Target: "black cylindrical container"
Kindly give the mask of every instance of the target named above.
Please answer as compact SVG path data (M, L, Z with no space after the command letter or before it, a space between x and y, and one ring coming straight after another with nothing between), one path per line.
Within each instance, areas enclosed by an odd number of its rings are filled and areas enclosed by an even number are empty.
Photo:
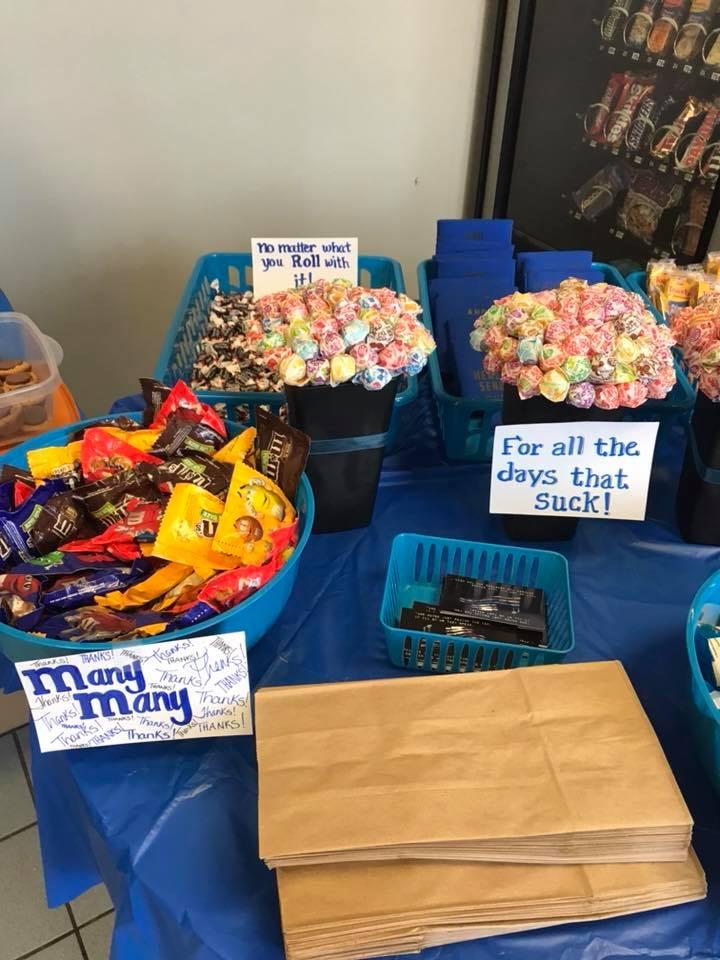
M608 411L597 408L581 409L564 402L554 403L540 396L525 400L521 399L515 385L505 384L503 394L502 419L503 425L603 421L613 422L621 419L622 411ZM562 516L503 515L502 520L507 537L513 540L533 542L556 540L569 540L574 536L578 522L577 518Z
M694 413L688 433L688 441L676 501L676 513L681 536L688 542L709 545L720 545L720 404L712 402L703 393L698 393Z
M316 509L313 531L317 533L335 532L367 526L371 521L384 452L385 436L388 430L398 383L394 378L386 387L378 391L370 391L358 384L346 383L337 387L323 386L286 387L289 422L310 436L312 441L306 471L313 489Z

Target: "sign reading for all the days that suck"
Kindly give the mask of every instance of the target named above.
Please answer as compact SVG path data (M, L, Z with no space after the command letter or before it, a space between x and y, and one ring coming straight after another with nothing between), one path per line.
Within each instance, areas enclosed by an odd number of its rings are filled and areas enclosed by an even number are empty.
M548 516L562 515L595 519L644 520L648 490L658 427L658 423L572 422L495 427L490 502L490 513Z
M42 752L152 741L167 741L252 733L248 667L244 632L159 643L116 647L55 658L16 663L16 668L28 699Z
M352 238L252 238L251 243L253 275L253 291L256 299L267 294L306 285L320 279L330 280L347 279L355 285L358 281L358 239Z

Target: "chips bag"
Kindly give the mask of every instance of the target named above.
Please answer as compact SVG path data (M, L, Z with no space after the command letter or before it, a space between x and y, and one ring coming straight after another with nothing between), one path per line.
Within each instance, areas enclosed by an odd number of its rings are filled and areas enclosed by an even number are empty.
M224 506L221 500L208 492L192 484L181 483L176 485L168 502L153 549L153 556L190 566L200 574L210 575L212 570L231 569L240 562L233 556L225 555L213 548L213 541Z
M256 566L266 563L273 555L275 547L270 535L274 531L290 525L295 519L295 509L280 488L268 478L239 461L234 468L224 510L220 519L213 543L215 550L238 557L243 565Z

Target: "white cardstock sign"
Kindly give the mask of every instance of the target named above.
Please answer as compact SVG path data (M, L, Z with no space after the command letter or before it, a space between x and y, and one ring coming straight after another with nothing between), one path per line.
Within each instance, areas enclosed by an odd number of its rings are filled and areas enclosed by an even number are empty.
M358 281L358 238L252 238L251 243L253 275L253 292L256 299L267 294L305 285L320 279L332 280L339 279L348 279L355 285Z
M15 664L30 705L42 752L152 741L165 741L252 734L252 722L245 636L243 632L183 639L175 642L119 647Z
M657 423L570 422L496 427L494 437L490 501L490 513L547 516L558 515L600 519L644 520L648 490L658 427Z

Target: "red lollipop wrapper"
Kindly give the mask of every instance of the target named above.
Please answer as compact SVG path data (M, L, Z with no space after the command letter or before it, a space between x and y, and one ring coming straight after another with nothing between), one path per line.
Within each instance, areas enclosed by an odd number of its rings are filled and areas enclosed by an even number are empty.
M598 408L606 410L616 410L620 405L620 398L617 385L612 384L604 384L596 387L595 392L595 404Z

